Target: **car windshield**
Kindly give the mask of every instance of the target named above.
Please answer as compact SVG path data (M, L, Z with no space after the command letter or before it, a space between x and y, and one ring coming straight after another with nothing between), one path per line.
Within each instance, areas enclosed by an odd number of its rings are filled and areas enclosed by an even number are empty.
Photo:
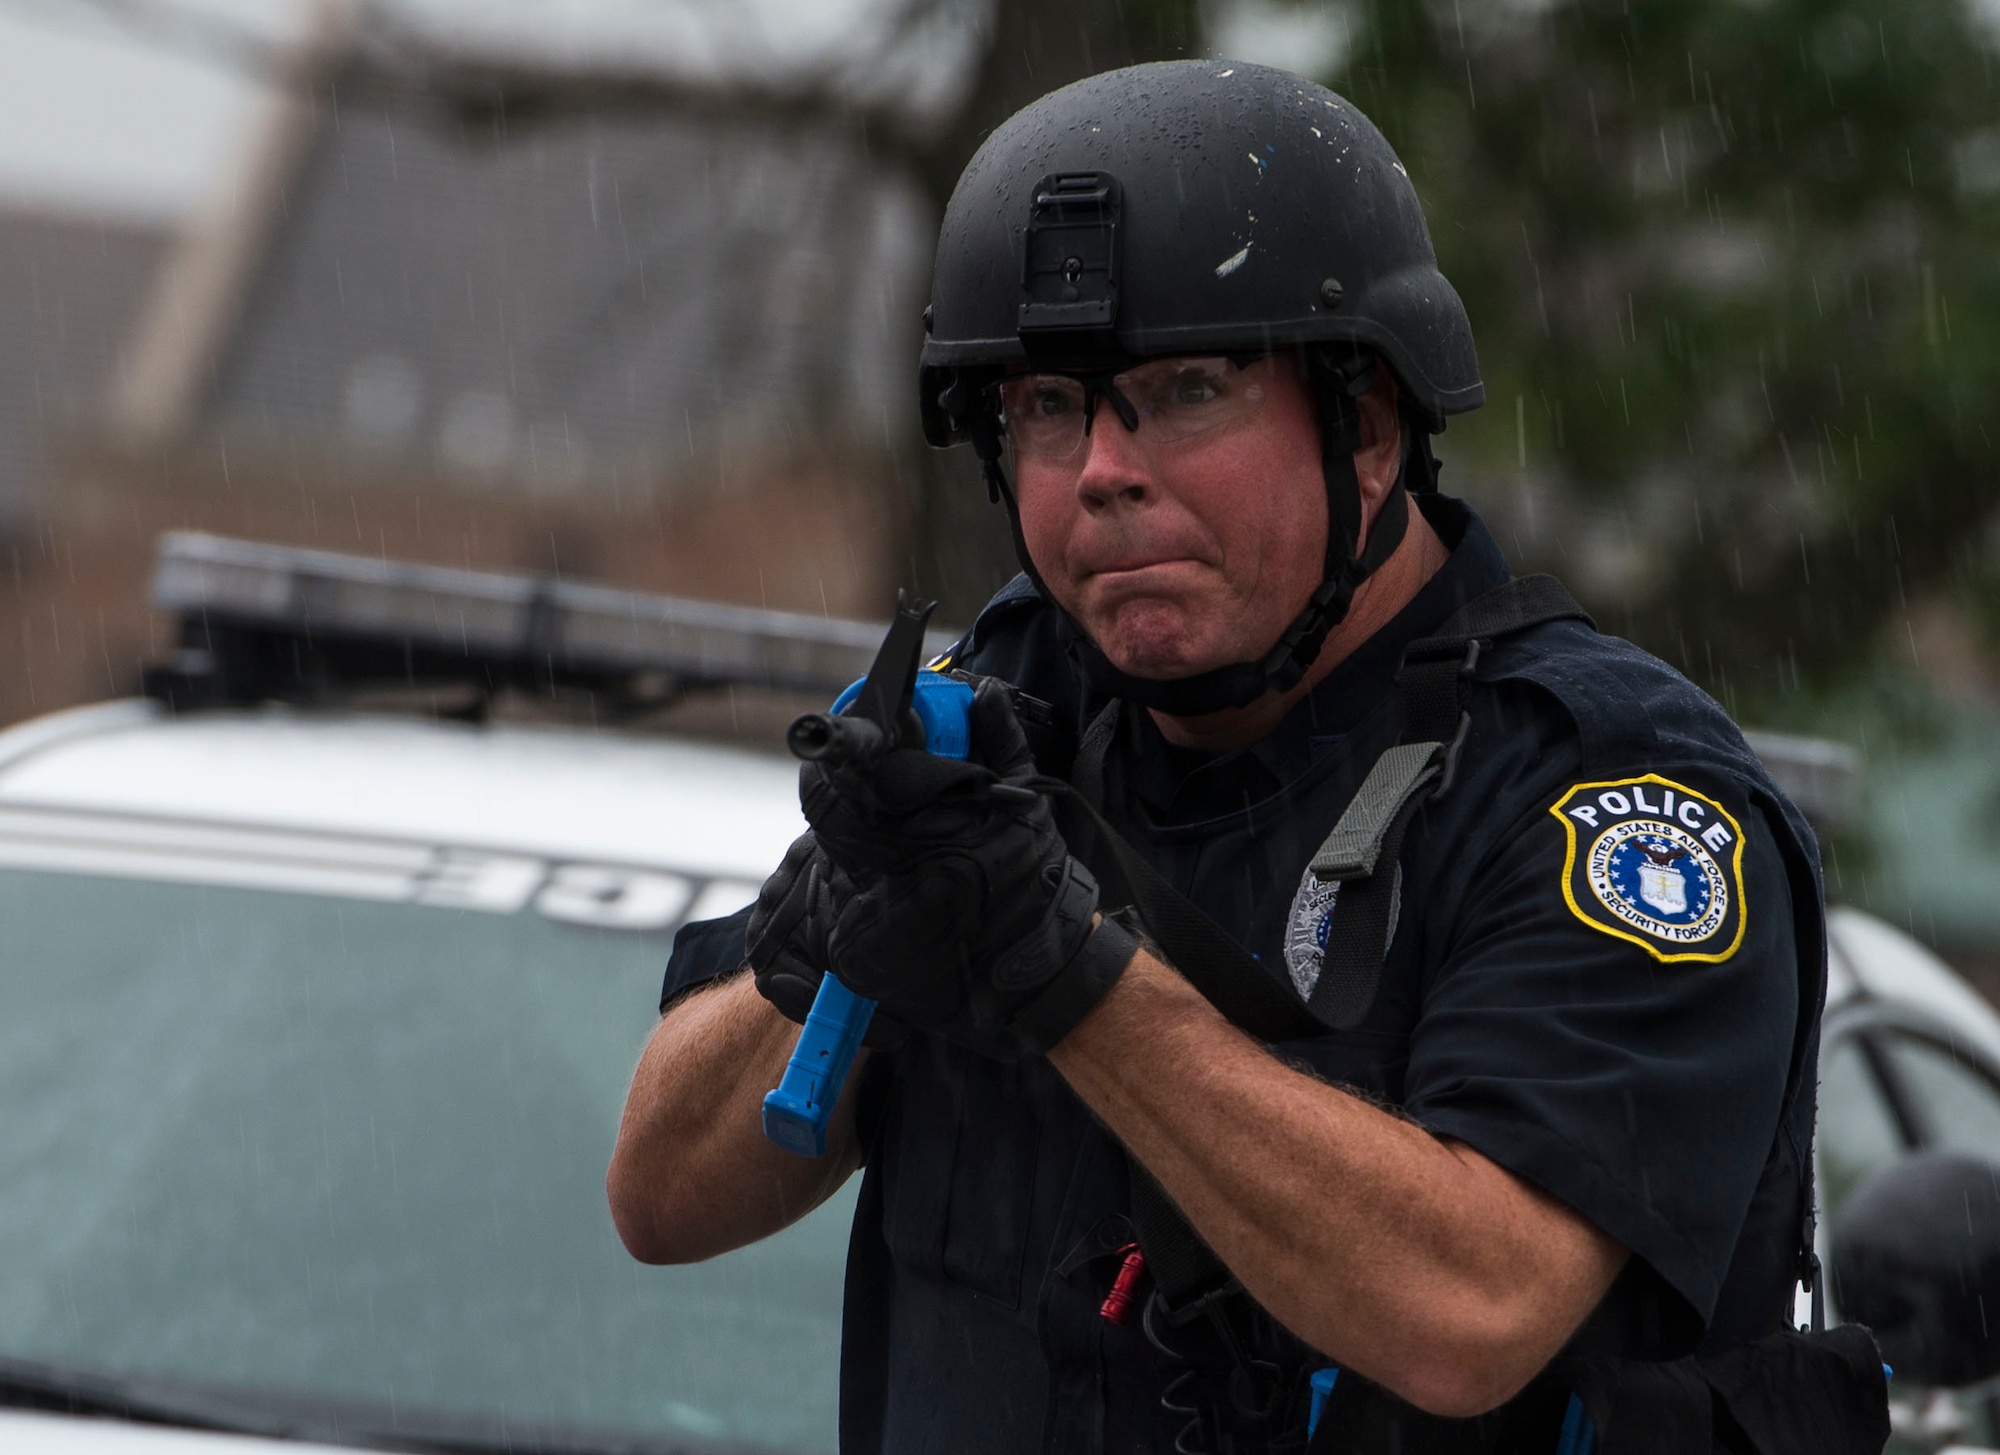
M641 1267L620 1248L606 1209L602 1180L630 1070L650 1026L667 939L564 925L539 916L0 869L1 1145L10 1193L0 1204L0 1357L383 1410L399 1430L451 1419L493 1429L554 1428L575 1444L649 1437L698 1450L705 1436L800 1452L833 1449L841 1283L851 1192L774 1240L685 1270Z

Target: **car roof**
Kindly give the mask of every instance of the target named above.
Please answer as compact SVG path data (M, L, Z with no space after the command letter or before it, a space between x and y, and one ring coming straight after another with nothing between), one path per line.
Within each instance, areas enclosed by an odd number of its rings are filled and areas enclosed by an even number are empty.
M795 765L778 757L711 742L569 727L465 724L383 714L270 707L175 716L156 704L132 700L56 714L0 733L0 810L42 810L401 840L675 869L761 881L802 828Z
M1916 1011L1939 1029L1974 1046L1995 1066L2000 1068L2000 1015L1954 971L1918 941L1874 916L1849 906L1835 905L1828 910L1829 952L1828 1013L1871 1003Z

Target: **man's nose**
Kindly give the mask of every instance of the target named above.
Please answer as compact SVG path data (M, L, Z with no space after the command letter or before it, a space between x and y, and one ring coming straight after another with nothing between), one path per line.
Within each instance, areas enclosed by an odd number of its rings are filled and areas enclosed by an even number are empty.
M1138 434L1126 427L1112 401L1102 397L1096 403L1090 426L1080 445L1082 461L1076 484L1077 494L1087 510L1100 511L1119 505L1141 505L1158 489L1152 476L1151 462Z

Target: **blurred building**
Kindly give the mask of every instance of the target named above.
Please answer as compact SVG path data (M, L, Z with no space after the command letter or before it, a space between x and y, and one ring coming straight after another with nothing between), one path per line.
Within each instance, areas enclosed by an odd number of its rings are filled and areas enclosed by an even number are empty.
M116 359L172 239L164 229L20 209L0 214L0 339L7 341L0 353L0 513L15 509L39 467L34 448L38 437L99 416L115 372Z
M431 34L368 35L327 23L302 42L211 207L174 238L21 221L2 227L0 414L31 426L10 431L15 582L0 604L28 670L0 682L0 720L132 689L140 661L165 646L143 605L147 561L159 531L177 526L442 562L578 575L661 590L840 613L878 614L907 542L909 501L900 454L913 434L907 382L927 264L923 205L897 171L870 159L867 115L733 102L713 87L648 84L512 57L503 84Z
M104 577L87 542L79 559L77 533L42 509L57 472L52 465L67 440L101 422L120 353L172 241L167 231L49 213L0 212L0 645L0 659L11 667L0 675L0 722L104 693L113 675L103 668L100 612L129 616L134 605L119 582Z

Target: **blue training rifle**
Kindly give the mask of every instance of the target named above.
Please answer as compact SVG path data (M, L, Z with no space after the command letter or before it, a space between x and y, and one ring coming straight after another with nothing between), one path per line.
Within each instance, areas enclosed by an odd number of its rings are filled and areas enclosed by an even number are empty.
M867 675L844 691L827 713L804 714L791 725L786 738L790 751L804 762L863 762L901 746L919 746L936 755L963 760L969 748L969 714L973 693L968 683L920 668L924 630L933 605L912 605L899 598L898 612ZM826 973L779 1086L765 1095L762 1124L768 1140L789 1151L814 1158L825 1154L827 1127L876 1006Z

